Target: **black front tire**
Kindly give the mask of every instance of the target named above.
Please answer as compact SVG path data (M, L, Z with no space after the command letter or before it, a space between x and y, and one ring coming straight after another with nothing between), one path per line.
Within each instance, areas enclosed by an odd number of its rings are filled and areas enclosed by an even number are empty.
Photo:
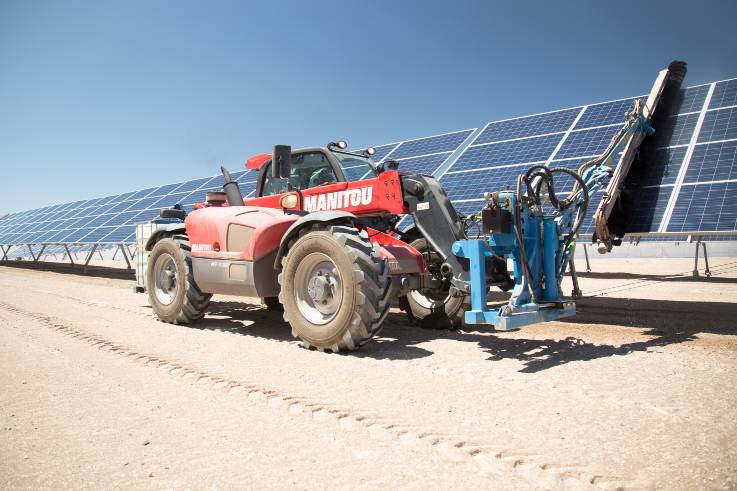
M146 282L149 301L157 318L164 322L175 324L187 324L200 319L204 316L212 295L201 291L195 283L192 271L189 242L183 239L165 238L156 243L149 255L146 274Z
M282 260L282 271L278 277L280 288L279 300L284 308L284 319L291 325L293 335L301 340L304 347L334 352L355 350L378 333L389 310L391 285L386 261L381 260L366 237L361 235L357 229L349 225L332 225L322 224L302 229L298 238L290 240L288 252ZM311 301L305 292L306 288L301 283L301 269L315 254L330 259L340 283L335 289L340 295L339 307L324 319L316 320L308 314L317 308L309 305Z

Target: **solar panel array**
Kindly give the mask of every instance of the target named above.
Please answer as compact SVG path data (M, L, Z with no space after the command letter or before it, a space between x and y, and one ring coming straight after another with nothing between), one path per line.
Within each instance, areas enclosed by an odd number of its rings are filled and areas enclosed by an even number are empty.
M633 104L635 97L488 123L482 130L471 129L377 146L374 160L379 163L393 158L404 172L432 174L439 178L457 209L464 214L480 210L484 192L513 188L518 175L528 167L537 164L575 169L583 162L601 153ZM656 151L635 181L637 202L630 218L630 232L734 232L737 227L737 78L683 89L665 124L658 128L655 137ZM55 205L9 215L0 220L0 244L59 243L131 243L135 241L135 224L156 218L160 209L180 203L189 211L195 203L204 201L205 193L222 189L222 175L216 175L106 197ZM254 194L258 172L248 170L231 173L246 198ZM591 219L585 221L583 233L591 233ZM559 192L571 190L572 180L559 188ZM412 223L407 219L401 224L404 229ZM591 205L589 215L597 208Z
M646 170L634 184L635 207L629 223L629 232L732 232L737 230L737 78L683 89L665 124L657 129L655 137L656 155L643 166ZM515 188L517 175L534 164L573 169L602 152L632 106L635 98L625 99L488 123L456 161L440 176L440 180L458 210L465 212L477 211L481 207L483 192ZM591 206L582 233L591 233L593 214L597 206ZM559 191L569 191L573 185L570 179ZM599 194L592 202L598 204Z

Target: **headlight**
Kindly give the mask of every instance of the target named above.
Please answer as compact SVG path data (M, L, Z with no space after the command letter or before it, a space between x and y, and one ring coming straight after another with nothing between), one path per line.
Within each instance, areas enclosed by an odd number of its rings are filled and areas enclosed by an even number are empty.
M376 151L374 147L369 147L366 149L366 153L370 156L372 156L374 155Z
M290 193L286 194L280 198L280 206L284 209L293 209L297 207L298 203L298 197L296 193Z

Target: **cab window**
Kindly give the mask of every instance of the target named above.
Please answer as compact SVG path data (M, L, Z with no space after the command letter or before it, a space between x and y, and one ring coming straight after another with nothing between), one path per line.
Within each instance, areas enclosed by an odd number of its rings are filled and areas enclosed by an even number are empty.
M326 155L320 152L311 152L292 156L291 171L289 182L293 188L302 190L326 184L337 182L334 171ZM274 180L271 175L271 164L268 164L265 170L264 184L261 195L263 196L279 194L287 191L287 186L285 180Z

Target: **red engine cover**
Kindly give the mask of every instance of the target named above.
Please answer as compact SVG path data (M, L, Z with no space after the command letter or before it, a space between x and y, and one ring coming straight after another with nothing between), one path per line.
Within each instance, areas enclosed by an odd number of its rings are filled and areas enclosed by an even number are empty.
M257 260L278 248L281 240L289 226L297 220L299 216L286 214L279 210L261 207L245 206L243 207L207 207L193 211L187 216L185 223L190 242L192 256L225 259ZM240 226L239 234L227 234L231 225ZM228 238L233 242L237 243L228 244Z

